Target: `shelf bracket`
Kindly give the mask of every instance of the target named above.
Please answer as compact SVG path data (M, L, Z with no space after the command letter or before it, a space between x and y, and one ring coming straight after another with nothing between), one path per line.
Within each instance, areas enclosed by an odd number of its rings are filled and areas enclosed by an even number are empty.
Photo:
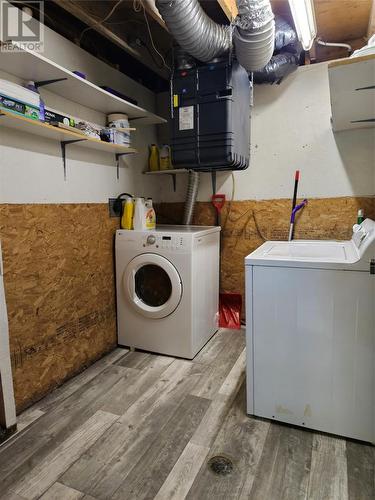
M172 176L173 190L175 193L176 191L176 174L169 174Z
M214 196L216 193L216 171L212 170L211 173L212 190Z
M115 154L116 166L116 174L117 180L119 180L120 166L120 165L119 161L120 157L127 155L132 154L132 152L125 152L121 153L117 153Z
M88 139L78 139L76 140L62 141L60 142L61 150L63 165L64 177L64 181L66 181L66 145L73 144L79 142L85 141Z
M56 78L58 79L53 79L41 81L38 81L34 82L36 88L38 88L58 82L67 80L67 78Z

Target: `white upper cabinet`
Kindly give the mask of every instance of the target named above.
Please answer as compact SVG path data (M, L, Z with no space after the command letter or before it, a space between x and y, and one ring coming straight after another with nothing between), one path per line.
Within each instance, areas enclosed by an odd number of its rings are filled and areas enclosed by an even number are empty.
M329 64L328 68L330 91L332 114L332 127L335 132L353 129L375 127L375 54L335 61Z

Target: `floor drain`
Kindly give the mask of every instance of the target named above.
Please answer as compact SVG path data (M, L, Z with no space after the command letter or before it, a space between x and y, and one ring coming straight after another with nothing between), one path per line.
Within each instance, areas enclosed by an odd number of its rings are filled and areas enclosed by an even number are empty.
M223 456L214 456L209 460L208 465L209 467L215 474L220 475L226 475L230 474L233 470L233 464L231 460L227 457Z

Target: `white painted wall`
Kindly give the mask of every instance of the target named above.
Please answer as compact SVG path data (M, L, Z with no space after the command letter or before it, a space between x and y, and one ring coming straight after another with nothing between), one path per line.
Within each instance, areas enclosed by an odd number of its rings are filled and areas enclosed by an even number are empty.
M133 146L138 149L139 154L121 158L120 179L117 181L114 155L72 146L67 146L67 180L64 182L62 163L59 143L28 134L16 132L0 126L0 203L94 203L104 202L124 191L141 196L152 196L156 201L160 199L162 183L155 183L153 179L142 174L147 164L148 152L148 144L156 141L155 126L139 126L134 135ZM140 106L153 111L155 106L155 94L141 85L97 59L77 46L46 27L45 32L45 51L43 55L70 70L78 69L86 74L89 80L99 85L106 84L136 99ZM105 115L66 100L54 94L52 87L40 89L47 106L105 125ZM23 83L11 75L0 72L0 78L6 78L19 83Z
M323 63L300 68L280 85L259 85L255 87L254 106L252 114L251 149L251 165L246 171L234 173L235 181L235 200L258 199L288 198L292 196L295 169L301 169L301 177L299 195L308 197L365 196L375 194L375 128L355 131L347 131L333 134L330 122L331 111L330 105L327 64ZM232 187L231 174L218 172L217 190L231 197ZM199 196L200 201L208 200L211 195L211 182L209 174L201 174L202 181ZM181 179L177 193L171 196L169 189L163 188L163 197L174 201L183 199L187 182Z
M255 106L252 113L251 162L249 169L243 172L235 172L235 199L257 199L290 198L292 191L294 170L301 169L300 196L321 197L375 195L375 129L341 132L334 135L331 128L327 64L323 63L300 68L279 86L255 86ZM64 182L59 143L0 128L0 203L38 203L103 202L123 191L152 197L157 201L179 201L185 198L187 175L178 175L177 192L173 194L171 179L165 176L151 177L141 175L147 164L148 144L156 141L155 126L143 126L134 134L134 145L139 151L138 155L123 158L119 182L117 178L113 155L72 146L68 148L68 176ZM108 84L137 99L141 106L154 111L155 97L152 92L105 64L46 27L45 32L45 56L70 69L79 69L87 74L88 79L98 84ZM104 124L104 115L66 100L52 93L52 87L42 89L43 97L49 106ZM231 196L233 179L229 173L218 173L217 190ZM211 195L211 182L209 174L203 174L198 200L207 201ZM0 73L0 77L5 77L17 81L10 75Z

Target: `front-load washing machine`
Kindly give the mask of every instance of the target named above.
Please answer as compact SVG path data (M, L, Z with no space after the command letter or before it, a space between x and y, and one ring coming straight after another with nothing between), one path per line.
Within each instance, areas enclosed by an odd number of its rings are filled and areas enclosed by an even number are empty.
M137 348L154 352L192 359L218 329L219 273L219 237L220 227L202 226L159 226L153 231L118 230L115 236L118 339L119 345Z

